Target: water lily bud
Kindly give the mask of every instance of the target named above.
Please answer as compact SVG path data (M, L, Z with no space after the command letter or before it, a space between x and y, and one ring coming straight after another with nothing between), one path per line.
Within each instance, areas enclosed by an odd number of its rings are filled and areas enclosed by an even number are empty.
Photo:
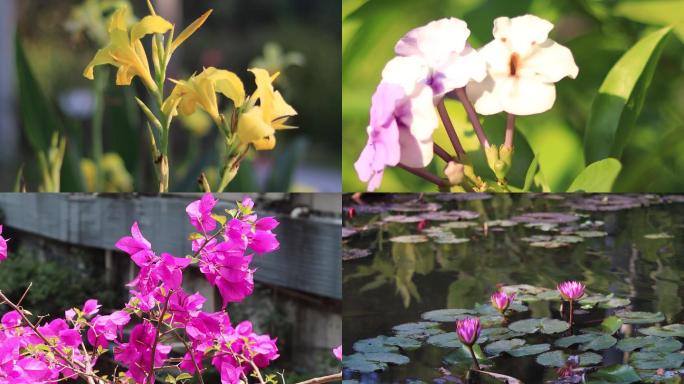
M464 319L457 321L457 334L460 341L464 344L468 346L473 346L479 337L481 328L479 318L475 317L469 317Z

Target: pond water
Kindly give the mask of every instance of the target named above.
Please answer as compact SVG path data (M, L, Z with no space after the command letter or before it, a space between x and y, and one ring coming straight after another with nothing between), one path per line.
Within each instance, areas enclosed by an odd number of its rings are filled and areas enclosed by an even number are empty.
M547 344L536 350L521 351L519 358L487 347L497 336L481 343L487 357L485 370L514 377L527 384L558 380L557 364L538 364L539 353L558 351L556 357L587 353L587 368L564 380L580 382L583 377L589 382L635 382L634 372L645 382L679 375L684 356L681 351L682 332L661 332L652 326L680 323L684 320L683 286L684 264L684 205L682 196L630 195L438 195L373 195L361 195L362 203L345 196L346 221L344 230L343 303L344 377L350 383L394 383L491 381L487 375L468 374L470 360L459 358L460 343L449 343L449 335L437 339L428 337L454 331L454 320L470 313L491 320L485 327L503 330L520 319L567 319L568 308L554 295L557 282L579 280L587 285L587 297L596 301L576 304L574 334L585 338L579 343L566 347L558 339L571 335L571 330L524 332L499 339L520 338L528 345ZM520 312L509 312L506 319L496 319L489 307L477 305L486 304L497 287L518 290ZM639 344L654 340L654 345L631 348L616 341L631 337ZM600 329L601 320L607 318L619 321L614 332ZM585 344L599 336L617 339L595 348ZM629 374L602 375L609 369L629 368ZM415 331L424 321L437 321L423 324L429 332ZM464 309L439 313L424 314L439 309ZM402 338L383 343L383 336ZM659 337L649 341L643 337L654 334ZM540 293L550 300L534 299ZM648 328L657 331L651 333L639 331ZM380 356L375 363L369 356Z

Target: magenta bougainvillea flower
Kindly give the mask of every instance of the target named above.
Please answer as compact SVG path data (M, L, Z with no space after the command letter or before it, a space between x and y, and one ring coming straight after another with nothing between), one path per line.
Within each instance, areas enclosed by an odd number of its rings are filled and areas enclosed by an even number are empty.
M0 236L0 258L0 262L3 261L7 258L7 240ZM0 234L1 236L2 232L3 227L4 226L0 225Z
M475 343L479 337L481 328L479 318L475 317L469 317L457 321L456 327L458 336L460 341L467 346L471 346L475 344Z
M514 294L509 295L502 291L498 291L490 296L492 306L499 311L502 315L507 310L514 298Z
M342 345L333 348L333 355L340 361L342 361Z
M216 221L212 216L212 211L218 201L211 193L205 193L202 198L189 204L186 208L186 212L190 219L191 224L199 231L203 233L213 231L216 227Z
M247 197L230 213L231 217L219 220L212 211L217 202L211 194L205 194L200 200L192 202L186 209L192 223L199 232L191 235L194 256L181 258L165 253L158 256L135 222L131 229L131 235L121 238L116 244L117 248L128 254L139 269L138 276L129 284L131 297L124 309L105 315L100 313L101 306L96 299L88 299L82 307L67 310L63 319L58 318L34 329L28 326L19 311L10 311L2 316L0 331L0 384L45 384L94 374L99 355L113 347L115 361L128 379L138 383L148 382L157 368L175 364L169 358L172 346L166 341L172 329L184 329L185 354L177 366L181 371L194 374L209 360L220 374L222 383L237 383L256 369L264 368L279 356L275 338L255 332L251 322L244 321L234 326L225 311L209 313L202 310L206 298L199 293L190 294L183 289L183 270L195 262L209 282L218 288L224 303L241 301L254 290L253 270L250 266L254 254L271 252L280 246L274 232L279 222L271 217L260 218L253 212L254 202ZM42 336L51 339L50 353L31 347L45 344ZM88 353L83 342L84 336L93 351ZM126 326L132 326L129 336L123 331Z
M575 301L581 298L584 294L585 286L583 283L576 281L567 281L557 285L557 288L562 297L566 300L571 301Z

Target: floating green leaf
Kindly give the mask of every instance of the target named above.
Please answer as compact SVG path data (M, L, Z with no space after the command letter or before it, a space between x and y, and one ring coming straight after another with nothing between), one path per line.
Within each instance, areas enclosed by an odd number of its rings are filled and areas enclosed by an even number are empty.
M631 355L630 361L635 368L640 369L668 369L679 368L684 362L684 355L679 353L655 352L636 352Z
M364 353L364 357L369 361L383 363L389 363L399 365L407 364L411 360L407 357L396 353L375 352L373 353Z
M640 377L632 367L628 365L614 365L616 366L605 367L598 370L589 377L592 379L596 379L606 383L616 383L627 384L640 381Z
M399 236L388 239L392 242L403 243L418 243L427 242L428 240L429 239L425 236L421 235L405 235L403 236Z
M639 349L643 352L673 352L681 349L682 343L671 337L665 337L648 336L644 337L631 337L620 340L616 346L619 349L626 352L630 352Z
M580 344L587 343L597 336L593 334L581 334L579 335L573 335L561 338L555 341L554 345L562 348L566 348L571 346L575 344Z
M606 317L601 323L600 327L602 331L608 334L613 334L618 331L621 327L623 323L621 319L615 316Z
M560 350L556 350L541 354L536 358L536 362L541 365L549 367L561 367L565 365L569 355ZM591 352L587 352L579 355L578 354L580 366L587 366L599 364L602 360L602 356Z
M621 310L615 313L615 315L622 319L625 324L644 324L655 323L659 322L664 321L665 318L663 314L659 312L655 313L649 312L645 312Z
M407 323L395 326L393 329L398 337L405 337L420 340L424 339L431 335L438 334L443 332L441 329L437 328L439 324L435 322L416 322L414 323Z
M659 326L655 326L644 328L639 329L639 332L646 335L666 337L666 336L679 337L684 337L684 324L670 324L672 325Z
M559 333L569 329L569 325L567 322L555 319L543 318L541 319L526 319L517 321L509 325L509 329L510 329L516 332L531 333L541 332L547 334Z
M507 352L513 349L522 346L527 342L523 339L513 338L514 339L496 341L485 346L484 350L488 355L497 356L503 352Z
M353 345L353 349L357 352L369 353L388 352L393 352L398 350L397 346L391 345L385 345L386 336L378 336L374 338L365 339L356 341Z
M604 334L599 336L594 335L595 337L588 342L580 346L580 350L585 351L590 350L599 351L607 349L611 347L617 343L617 339L610 335Z
M549 344L543 343L545 344L524 345L507 351L507 353L515 357L518 357L534 355L547 351L551 348Z
M342 363L343 367L349 370L358 372L363 373L368 373L376 371L381 371L387 368L387 364L382 362L378 362L370 361L365 358L363 354L360 353L356 353L351 355L343 357Z
M434 310L423 313L421 317L426 320L437 322L453 322L464 318L470 316L478 314L475 310L467 309L440 309L438 310Z

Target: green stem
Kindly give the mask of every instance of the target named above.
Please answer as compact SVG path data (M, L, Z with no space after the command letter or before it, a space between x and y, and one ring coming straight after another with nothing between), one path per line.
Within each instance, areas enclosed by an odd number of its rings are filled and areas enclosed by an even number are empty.
M475 366L478 371L481 370L479 363L472 347L473 346L468 346L469 351L471 355L473 362Z
M569 316L569 320L571 333L572 333L573 321L573 301L571 300L568 302L570 303L569 308L570 311Z
M95 78L95 84L94 111L92 123L92 152L93 160L96 165L96 170L95 191L100 192L104 191L104 173L102 160L104 151L103 148L103 125L105 105L104 96L109 79L109 68L105 67L98 67L99 74Z

